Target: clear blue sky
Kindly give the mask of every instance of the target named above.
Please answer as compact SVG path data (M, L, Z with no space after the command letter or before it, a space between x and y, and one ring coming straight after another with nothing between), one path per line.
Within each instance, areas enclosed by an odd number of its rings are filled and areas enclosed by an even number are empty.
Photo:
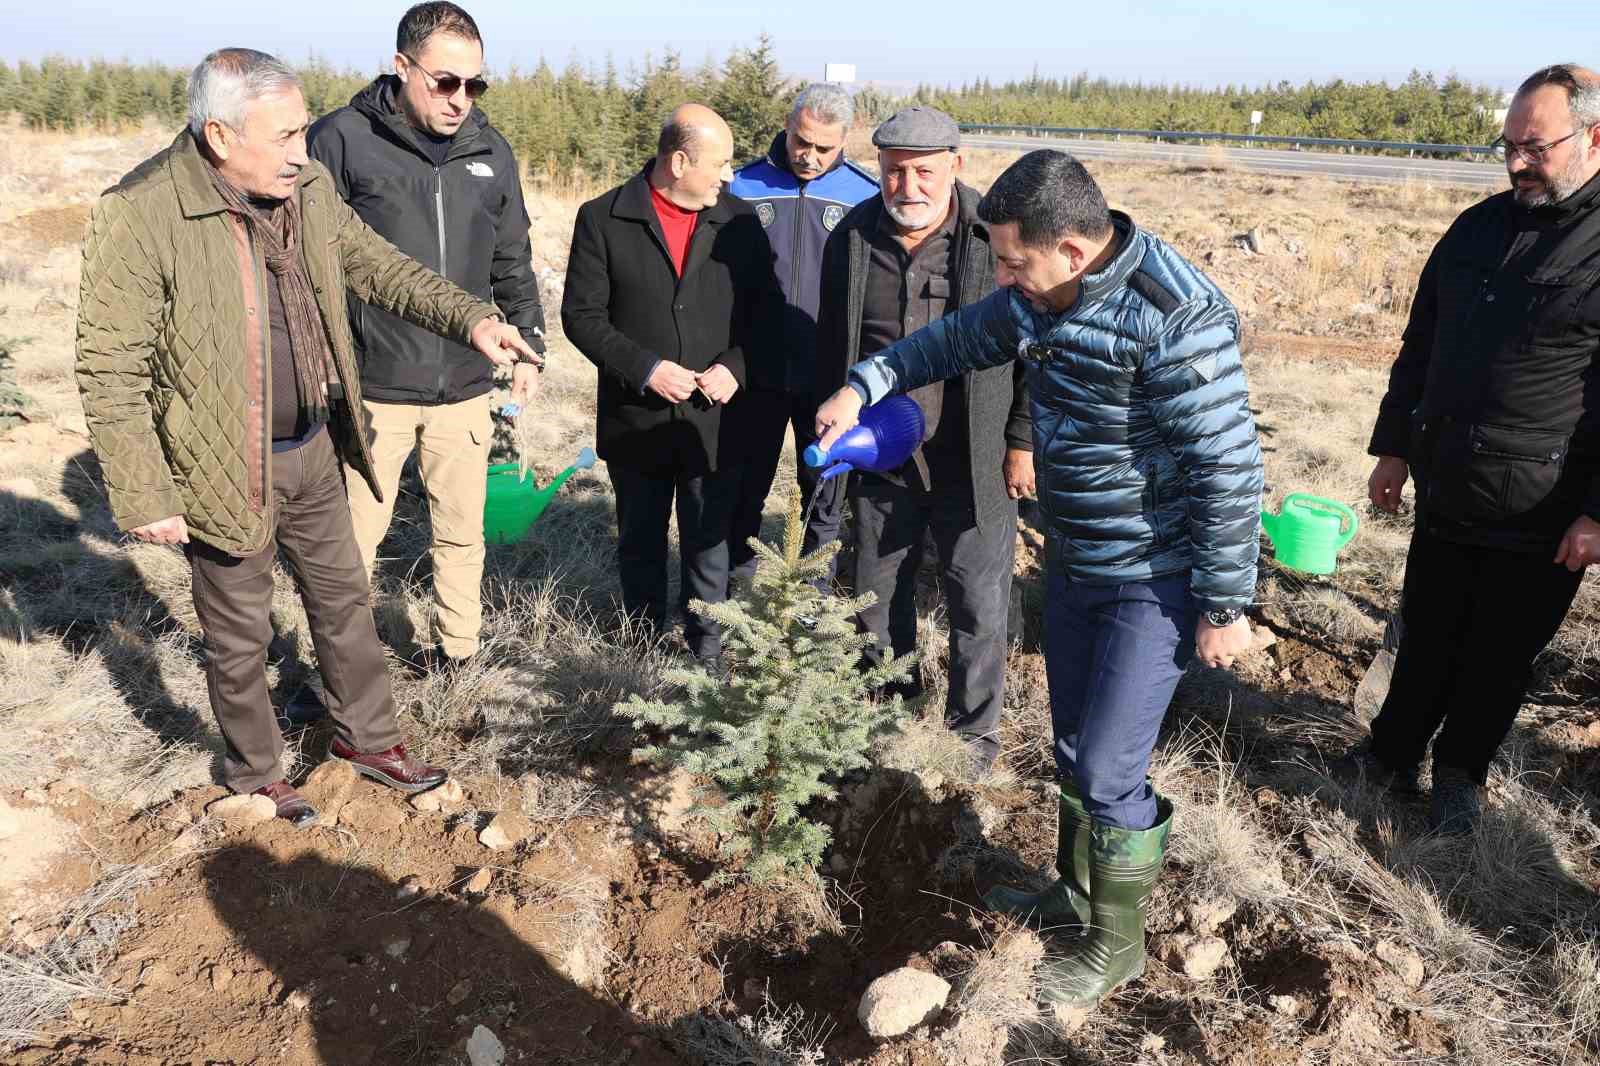
M1108 3L1027 0L996 3L814 0L784 3L611 0L545 1L467 0L484 33L491 70L533 66L542 55L558 68L574 55L591 64L613 55L620 69L650 53L675 48L691 67L769 32L787 74L820 78L824 62L854 62L861 81L956 83L976 79L1070 74L1082 70L1115 78L1202 85L1333 78L1398 80L1414 68L1510 87L1537 66L1569 59L1600 66L1600 33L1583 31L1585 5L1531 0L1518 5L1404 0L1353 0L1340 4L1263 0L1112 0ZM404 0L285 0L257 5L168 0L19 0L5 20L0 57L12 62L56 54L190 65L212 47L246 44L298 61L313 51L336 64L368 71L389 54Z

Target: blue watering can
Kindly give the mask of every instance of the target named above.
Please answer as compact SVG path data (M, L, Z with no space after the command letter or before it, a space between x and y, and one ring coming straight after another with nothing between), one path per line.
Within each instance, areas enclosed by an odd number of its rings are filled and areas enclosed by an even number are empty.
M811 467L827 466L819 479L826 480L851 469L880 473L892 472L906 462L923 440L925 423L921 408L909 397L901 395L889 397L862 410L857 425L845 433L826 451L814 443L804 451L804 461Z
M1264 511L1261 516L1262 525L1273 544L1277 561L1283 566L1310 574L1325 575L1335 573L1337 553L1355 536L1359 522L1354 511L1344 504L1306 493L1294 493L1285 498L1277 515Z

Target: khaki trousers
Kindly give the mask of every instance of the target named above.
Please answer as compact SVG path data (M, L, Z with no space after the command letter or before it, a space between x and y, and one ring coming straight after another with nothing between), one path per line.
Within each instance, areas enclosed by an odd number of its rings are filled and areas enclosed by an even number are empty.
M237 792L249 792L281 779L282 738L268 694L264 660L272 634L273 563L280 550L299 587L326 690L326 703L340 739L364 752L381 752L401 742L385 657L374 626L367 578L353 539L338 460L327 430L320 430L302 446L271 455L274 536L261 551L240 559L195 539L185 548L191 564L193 601L203 630L209 696L226 742L224 781Z
M347 469L348 500L356 541L370 576L376 563L378 547L390 526L402 468L414 448L418 449L420 472L429 503L434 599L430 633L445 655L461 659L477 652L482 618L481 585L485 553L483 529L487 463L493 431L489 393L457 403L426 406L363 401L363 422L383 500L376 500L363 477Z

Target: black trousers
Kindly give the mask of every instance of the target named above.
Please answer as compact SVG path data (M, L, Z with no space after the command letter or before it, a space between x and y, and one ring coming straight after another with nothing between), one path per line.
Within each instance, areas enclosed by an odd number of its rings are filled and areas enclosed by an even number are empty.
M859 626L877 636L877 644L866 653L869 663L881 662L883 648L892 648L898 657L916 648L916 587L925 539L931 530L938 557L939 572L947 606L950 637L946 723L988 757L998 753L1008 643L1007 625L1017 537L1015 504L979 528L968 500L953 502L949 493L928 493L871 475L855 475L850 493L856 542L855 592L875 592L878 601L860 614Z
M751 390L737 397L725 414L723 433L738 443L744 459L731 520L730 545L732 577L746 581L755 573L756 557L748 542L760 534L764 506L778 470L786 428L793 426L798 483L803 508L809 506L821 472L804 464L803 451L817 439L814 429L818 401L811 393L795 394L766 390ZM806 528L802 551L807 553L838 538L844 494L839 490L843 477L830 484Z
M684 636L691 654L703 659L720 653L720 629L687 609L691 598L713 603L725 601L729 581L728 524L739 475L738 469L700 475L666 471L645 471L613 463L608 465L616 499L619 571L625 611L660 633L666 629L668 537L669 520L676 500L680 547L680 593L678 605L685 617Z
M1431 739L1435 764L1463 770L1481 782L1524 701L1533 662L1560 627L1583 577L1551 562L1551 556L1464 545L1442 540L1420 528L1414 532L1407 560L1402 603L1403 630L1387 698L1371 726L1375 754L1388 766L1399 769L1418 767Z

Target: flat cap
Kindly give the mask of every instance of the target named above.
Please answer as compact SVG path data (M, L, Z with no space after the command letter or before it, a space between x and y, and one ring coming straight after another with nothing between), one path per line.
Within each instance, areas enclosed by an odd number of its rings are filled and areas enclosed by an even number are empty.
M960 133L956 122L947 114L931 107L918 105L902 109L877 127L871 139L875 146L888 149L957 150L960 146Z

